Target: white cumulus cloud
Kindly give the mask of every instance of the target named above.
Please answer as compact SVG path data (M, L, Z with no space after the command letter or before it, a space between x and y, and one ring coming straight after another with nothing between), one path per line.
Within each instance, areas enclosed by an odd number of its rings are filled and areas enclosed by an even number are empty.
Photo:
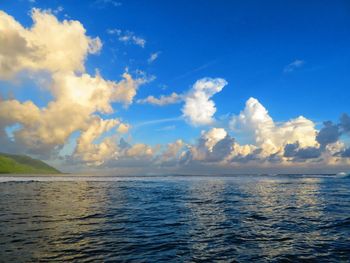
M264 106L255 98L250 98L246 103L245 109L237 116L233 117L230 123L231 129L242 132L249 136L252 142L258 147L262 148L263 152L266 156L281 151L286 144L291 143L299 142L301 147L312 147L317 146L315 123L301 116L286 122L276 124L268 113Z
M219 78L204 78L199 80L195 83L190 91L186 94L184 99L185 103L182 109L183 115L188 122L196 126L203 125L207 125L213 123L214 119L213 117L216 111L215 104L211 97L222 90L227 84L226 80Z
M92 164L100 164L109 159L117 157L116 153L118 149L114 135L104 138L104 134L114 128L113 134L127 132L129 125L120 123L119 119L102 119L98 113L109 114L113 113L112 103L118 102L126 106L132 103L139 86L150 80L145 77L135 79L128 73L124 73L120 81L105 80L98 71L94 77L85 71L85 61L88 55L96 53L101 49L102 45L99 38L92 38L86 35L86 30L80 22L71 20L59 21L51 12L34 9L31 13L33 24L29 29L25 28L12 17L0 10L0 79L12 81L20 72L29 72L37 78L37 83L44 83L47 90L52 94L53 98L45 107L39 107L31 101L21 102L15 99L0 100L0 130L2 135L7 127L17 124L19 128L14 131L12 136L16 144L21 145L22 151L46 156L50 153L57 152L62 148L73 132L80 132L74 156L83 161ZM49 80L41 81L41 72L49 73ZM115 128L119 124L119 129Z
M33 9L31 15L33 21L33 25L30 29L25 28L12 17L0 10L0 78L5 79L9 79L22 70L30 70L35 71L44 70L52 72L71 71L84 71L84 64L86 57L89 53L96 53L101 49L102 44L99 38L91 38L85 34L85 29L79 21L69 21L65 20L61 22L50 12Z

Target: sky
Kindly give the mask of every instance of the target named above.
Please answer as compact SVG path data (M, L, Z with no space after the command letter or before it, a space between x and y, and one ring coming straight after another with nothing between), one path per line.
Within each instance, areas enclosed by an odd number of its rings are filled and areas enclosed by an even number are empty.
M42 159L66 172L97 172L115 174L171 174L175 173L198 174L301 172L337 172L350 170L350 122L348 101L350 97L350 3L346 1L131 1L104 0L75 1L5 0L0 3L0 152L27 154Z

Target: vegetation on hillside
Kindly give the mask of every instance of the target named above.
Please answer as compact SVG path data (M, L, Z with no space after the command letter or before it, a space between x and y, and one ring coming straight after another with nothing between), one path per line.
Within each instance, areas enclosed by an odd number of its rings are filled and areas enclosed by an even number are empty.
M0 153L0 173L6 173L29 174L27 173L34 174L56 174L61 172L42 161L23 155L14 155L10 154Z

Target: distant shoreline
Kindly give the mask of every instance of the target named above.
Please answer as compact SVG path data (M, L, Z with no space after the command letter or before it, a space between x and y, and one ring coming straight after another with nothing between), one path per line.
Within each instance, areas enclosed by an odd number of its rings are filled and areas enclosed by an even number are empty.
M306 174L307 173L293 174L284 173L278 174L226 174L210 175L202 174L204 175L196 174L176 174L142 175L115 175L93 174L85 174L71 173L49 174L45 174L25 173L21 174L17 173L0 173L0 178L9 177L16 177L20 178L21 177L25 178L27 177L31 178L32 177L67 178L158 178L181 177L197 177L214 178L237 177L265 177L263 176L270 177L285 177L283 176L292 177L299 177L297 178L304 177L332 177L347 176L350 174L344 173L326 173L322 174L318 173L314 173Z

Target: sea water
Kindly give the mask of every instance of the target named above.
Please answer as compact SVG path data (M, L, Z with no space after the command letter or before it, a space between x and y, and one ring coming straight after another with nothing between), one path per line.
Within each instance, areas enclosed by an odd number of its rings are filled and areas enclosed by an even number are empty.
M350 178L318 175L282 175L272 176L243 175L239 176L166 176L151 177L51 176L4 176L0 177L0 262L36 262L40 261L61 262L65 261L76 262L214 262L350 262Z

